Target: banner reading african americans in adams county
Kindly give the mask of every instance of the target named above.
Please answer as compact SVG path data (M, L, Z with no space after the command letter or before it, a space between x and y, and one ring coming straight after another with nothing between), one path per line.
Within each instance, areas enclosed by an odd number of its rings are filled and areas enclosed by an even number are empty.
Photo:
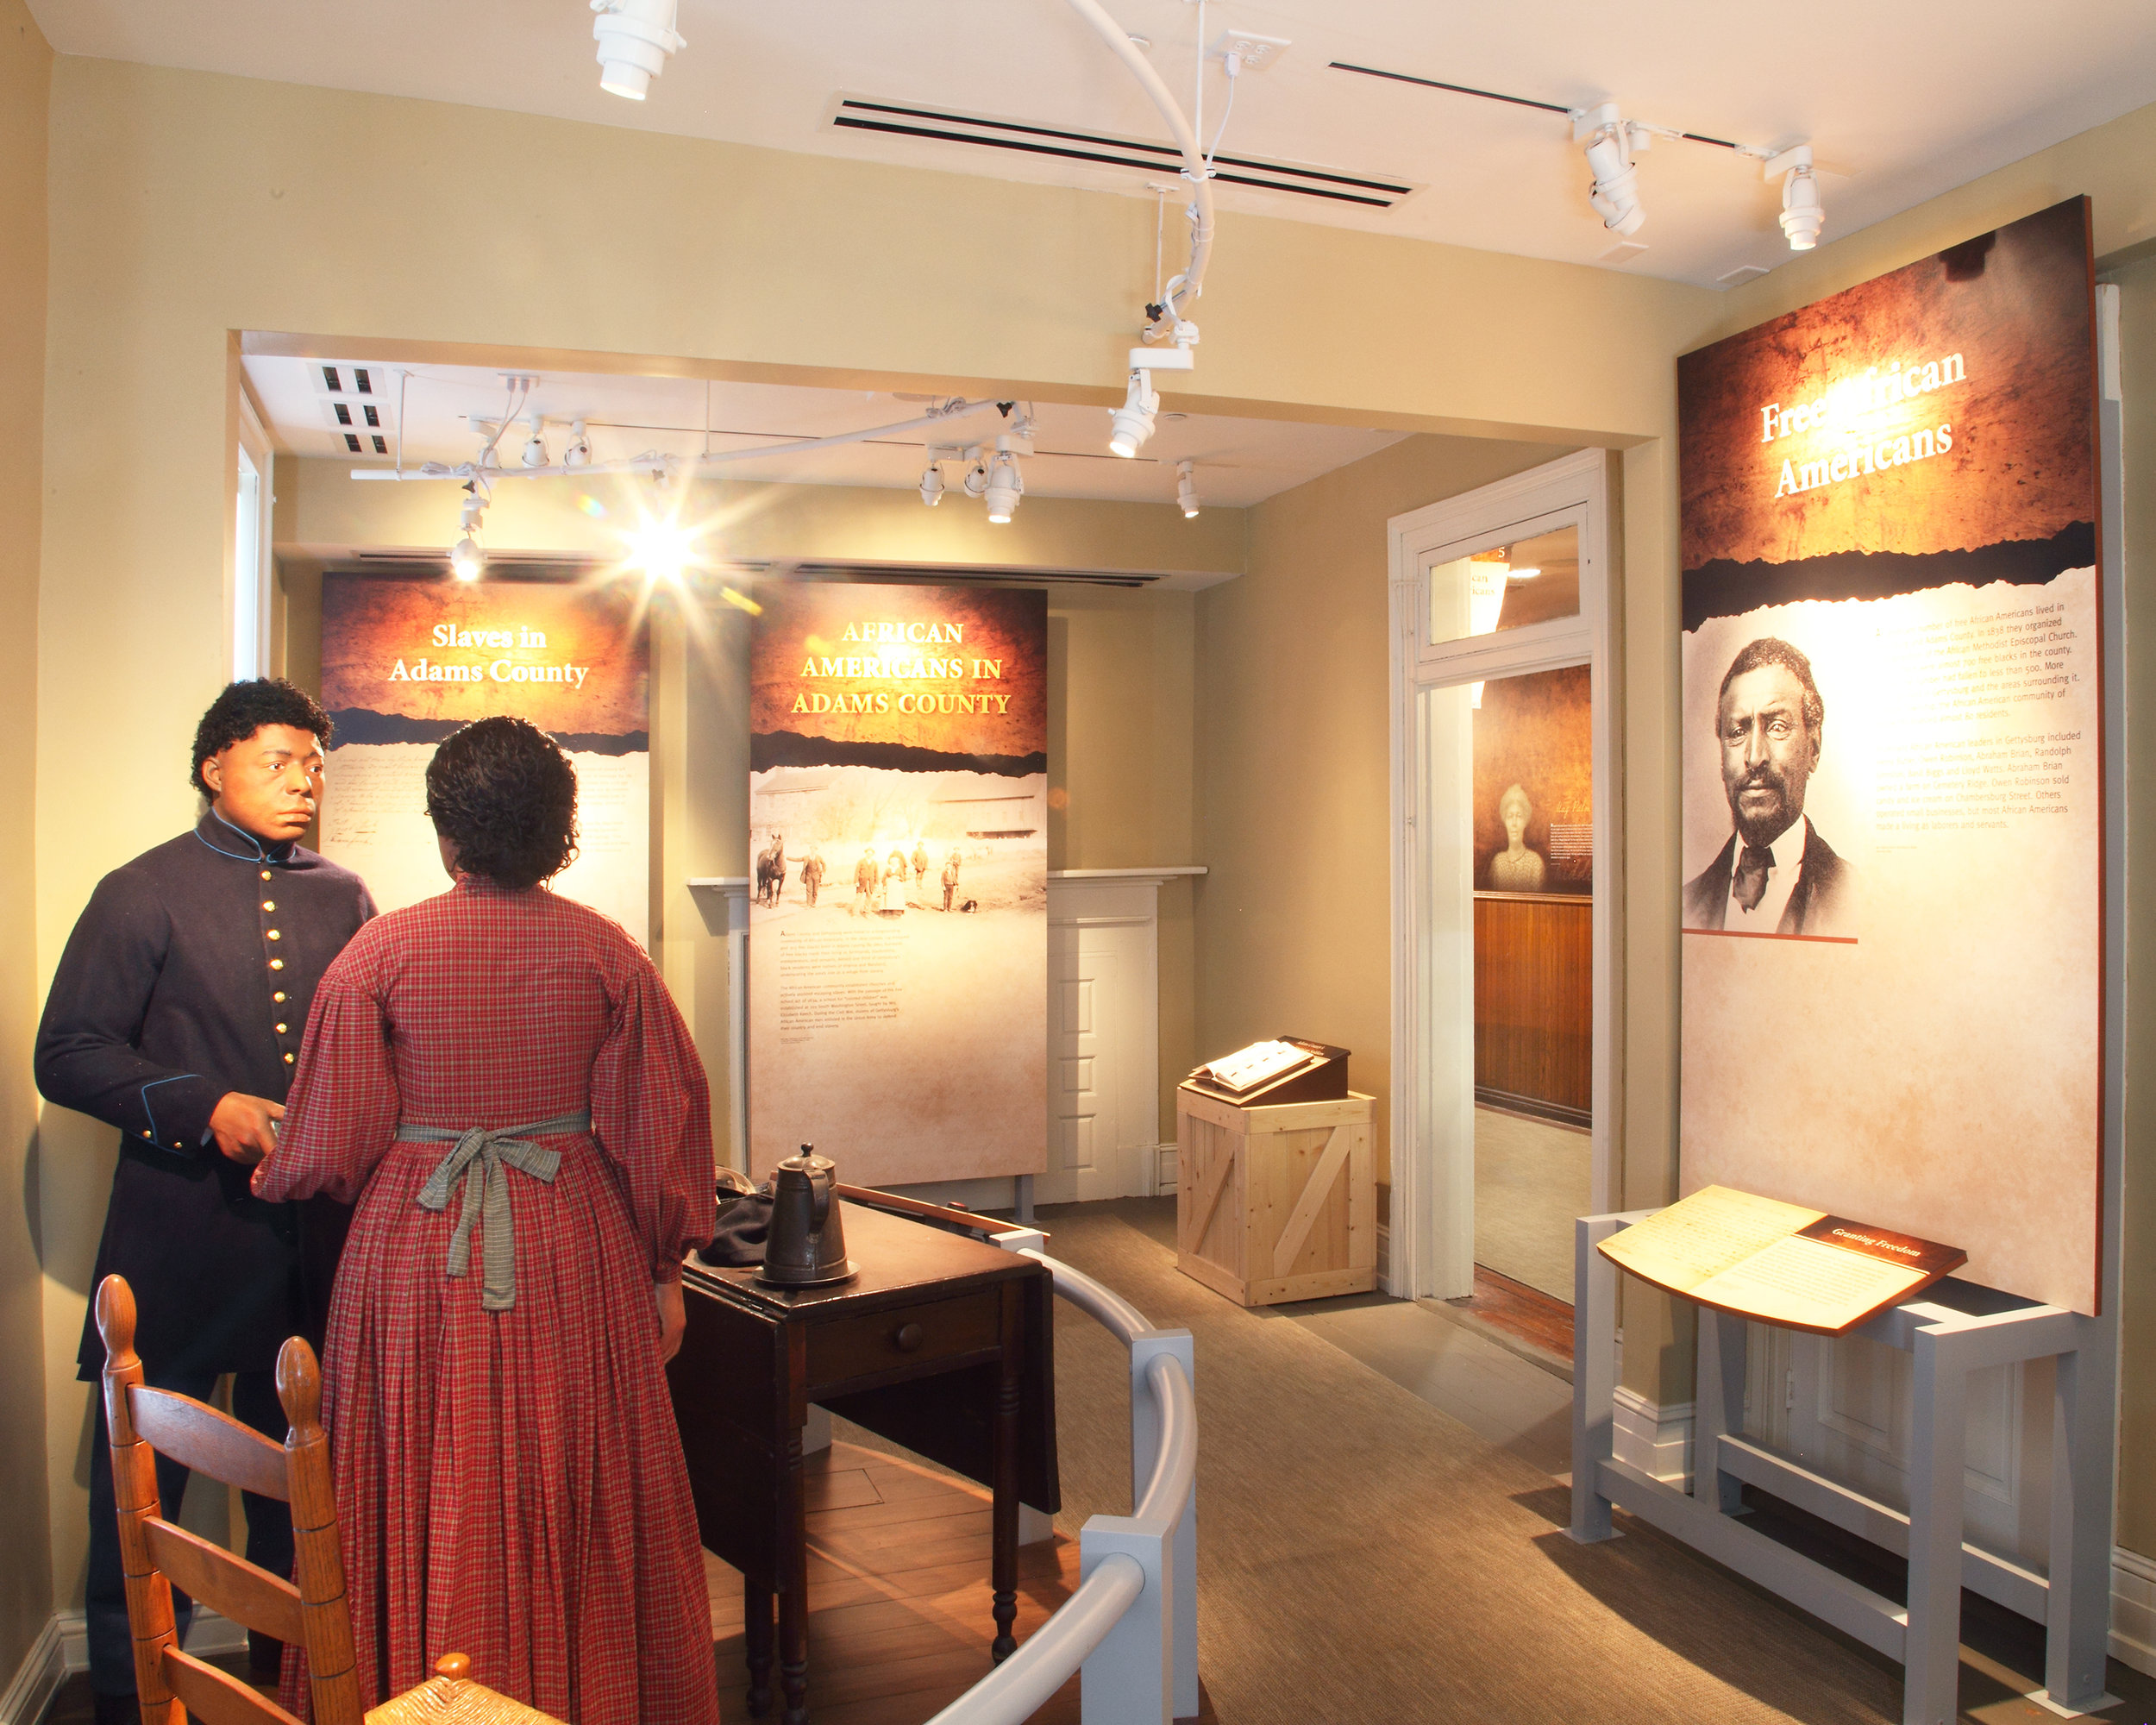
M1039 1172L1046 1164L1046 605L1044 593L862 583L801 583L762 586L751 645L749 1096L752 1170L760 1176L805 1141L836 1160L849 1181L893 1183Z
M336 723L322 833L324 853L360 873L385 911L448 889L424 806L424 769L436 745L465 723L494 714L522 716L548 732L569 752L579 779L579 853L551 888L616 919L641 944L649 938L649 640L631 594L555 583L391 579L331 573L323 580L322 701Z
M1965 1247L1970 1280L2084 1312L2094 1310L2100 1174L2102 806L2092 274L2086 200L2073 200L1684 357L1679 362L1683 605L1683 1190L1720 1183Z

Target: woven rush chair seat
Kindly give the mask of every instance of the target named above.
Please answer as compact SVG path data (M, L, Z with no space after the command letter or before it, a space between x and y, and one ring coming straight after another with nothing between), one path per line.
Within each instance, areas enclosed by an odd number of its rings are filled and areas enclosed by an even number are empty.
M469 1679L470 1659L461 1653L449 1653L437 1662L436 1677L366 1713L364 1725L562 1725L555 1718Z

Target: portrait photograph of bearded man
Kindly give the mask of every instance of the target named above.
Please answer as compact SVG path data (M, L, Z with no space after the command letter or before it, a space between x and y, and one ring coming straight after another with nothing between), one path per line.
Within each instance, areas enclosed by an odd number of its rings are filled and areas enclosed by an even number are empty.
M1833 850L1805 812L1807 793L1823 756L1825 710L1810 661L1800 648L1768 636L1752 640L1738 652L1721 679L1715 716L1716 749L1732 830L1714 860L1683 888L1683 926L1687 929L1793 938L1851 939L1856 936L1858 880L1852 866Z

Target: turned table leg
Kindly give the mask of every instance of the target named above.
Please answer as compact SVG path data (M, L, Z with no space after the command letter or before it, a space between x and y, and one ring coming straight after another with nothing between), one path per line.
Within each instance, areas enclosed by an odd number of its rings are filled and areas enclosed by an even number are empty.
M809 1725L806 1696L807 1638L806 1549L801 1427L795 1425L787 1433L780 1474L780 1513L786 1534L780 1546L780 1582L777 1602L780 1684L785 1703L782 1725Z
M746 1662L749 1680L746 1700L750 1715L760 1719L768 1713L773 1701L772 1678L774 1649L773 1618L774 1596L771 1590L745 1578L743 1584Z
M999 1664L1017 1649L1012 1630L1016 1616L1020 1391L1023 1361L1023 1308L1017 1283L1006 1284L1002 1293L1000 1371L995 1406L992 1461L992 1570L993 1615L997 1632L992 1645L992 1659Z

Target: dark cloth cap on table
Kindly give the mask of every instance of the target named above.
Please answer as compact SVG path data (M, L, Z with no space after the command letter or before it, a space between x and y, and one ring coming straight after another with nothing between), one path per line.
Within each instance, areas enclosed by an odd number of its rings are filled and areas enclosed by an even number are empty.
M760 1264L764 1261L767 1238L774 1205L774 1194L769 1182L760 1189L749 1189L745 1178L724 1170L716 1183L717 1217L714 1235L698 1255L706 1263L718 1267L743 1267Z

